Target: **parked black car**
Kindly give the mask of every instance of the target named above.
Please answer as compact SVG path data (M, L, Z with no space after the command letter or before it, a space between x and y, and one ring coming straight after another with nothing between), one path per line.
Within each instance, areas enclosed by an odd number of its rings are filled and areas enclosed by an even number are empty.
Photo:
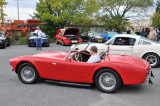
M85 41L96 42L102 43L106 42L106 39L99 34L100 33L94 32L85 32L81 34L82 41Z
M36 42L37 36L36 38L36 33L32 32L31 31L29 35L28 36L28 40L27 38L28 44L28 46L31 47L36 46ZM47 35L43 32L42 39L42 46L49 47L49 39Z
M9 39L8 35L6 35L2 32L0 32L0 47L5 48L8 46L10 46L10 37Z

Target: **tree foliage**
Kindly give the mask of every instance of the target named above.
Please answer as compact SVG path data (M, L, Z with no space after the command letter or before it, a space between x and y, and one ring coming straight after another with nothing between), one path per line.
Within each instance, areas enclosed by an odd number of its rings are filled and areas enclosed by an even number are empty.
M154 15L152 17L152 26L159 28L160 28L160 13L158 12L154 13Z
M156 4L156 12L160 12L160 0L158 0Z
M93 13L98 11L99 5L97 5L96 0L39 0L39 3L37 3L36 10L38 12L34 13L34 17L40 19L40 20L45 22L45 25L42 26L42 30L46 32L47 34L51 35L55 35L56 31L60 28L64 28L64 26L71 26L73 25L86 26L90 25L92 21Z
M106 20L106 25L110 19L110 23L106 26L109 26L105 28L113 27L118 30L119 33L123 28L122 29L124 23L127 24L127 22L128 24L126 15L135 13L140 10L144 10L153 5L153 0L98 0L99 5L101 6L101 11L104 13L108 13L102 16L105 16L101 19L108 18L104 20ZM100 17L102 17L101 15Z
M152 19L152 26L159 28L160 28L160 0L158 0L156 4L156 11L153 15L151 19Z
M0 0L0 14L1 12L0 17L0 20L2 16L1 15L5 15L7 15L3 13L2 8L3 7L6 5L7 5L7 4L6 0Z

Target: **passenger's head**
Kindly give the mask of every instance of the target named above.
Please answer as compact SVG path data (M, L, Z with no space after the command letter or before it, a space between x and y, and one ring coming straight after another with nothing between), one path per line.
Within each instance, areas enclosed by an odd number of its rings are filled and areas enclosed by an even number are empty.
M41 27L37 26L37 30L41 29L39 28Z
M150 27L150 31L153 31L154 29L154 27Z
M123 43L127 41L126 40L125 38L122 38L122 41Z
M97 51L98 51L96 46L92 46L90 49L90 54L92 55L97 53Z

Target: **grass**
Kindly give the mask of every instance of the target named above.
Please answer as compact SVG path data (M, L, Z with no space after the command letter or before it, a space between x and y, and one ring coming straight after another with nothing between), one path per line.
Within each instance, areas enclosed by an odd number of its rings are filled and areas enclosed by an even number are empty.
M26 45L27 43L27 36L23 37L19 37L21 38L17 41L15 41L13 37L10 37L11 43L11 45ZM50 43L55 43L56 41L56 39L54 38L48 38L50 39Z

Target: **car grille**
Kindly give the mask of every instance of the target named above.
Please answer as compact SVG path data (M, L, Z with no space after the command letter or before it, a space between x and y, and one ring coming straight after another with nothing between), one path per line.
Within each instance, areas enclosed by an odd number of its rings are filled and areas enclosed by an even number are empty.
M42 41L48 41L48 39L42 39Z

